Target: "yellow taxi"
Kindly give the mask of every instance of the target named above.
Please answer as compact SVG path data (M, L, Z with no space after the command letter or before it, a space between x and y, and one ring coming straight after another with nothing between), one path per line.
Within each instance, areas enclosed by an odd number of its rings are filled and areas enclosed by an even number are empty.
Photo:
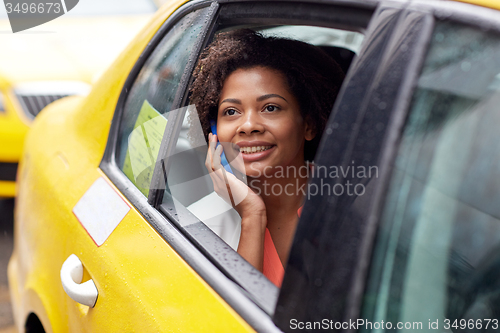
M16 325L19 332L273 332L320 331L361 332L498 332L500 314L500 196L500 131L500 3L496 1L431 1L341 0L315 1L198 0L167 2L93 87L87 97L67 97L51 104L36 119L28 137L17 175L19 187L15 210L14 250L7 270ZM319 174L310 177L305 201L280 289L237 253L238 225L232 218L236 212L215 194L204 164L208 145L192 117L189 94L194 67L201 53L218 32L249 28L266 35L285 36L317 45L343 65L347 73L324 132L313 169Z
M91 85L111 63L137 33L148 21L157 7L152 0L132 1L124 1L120 2L87 0L83 1L62 17L35 28L14 34L10 33L11 28L4 8L0 8L0 43L2 47L0 54L0 197L13 197L15 193L15 177L19 159L21 155L25 136L33 120L46 105L62 97L73 95L85 95L89 92Z

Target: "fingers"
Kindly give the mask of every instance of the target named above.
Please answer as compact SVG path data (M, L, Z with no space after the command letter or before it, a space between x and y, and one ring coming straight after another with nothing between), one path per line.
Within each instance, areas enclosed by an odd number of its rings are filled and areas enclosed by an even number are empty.
M212 161L215 151L217 143L217 136L212 134L213 133L209 133L208 146L207 155L206 159L205 164L206 167L209 172L212 172L214 169Z
M212 166L215 173L221 169L224 169L221 163L221 156L223 151L223 147L220 145L215 149L214 154L212 157Z
M220 145L217 146L217 136L209 132L209 140L208 145L207 156L205 161L205 165L209 173L211 179L214 186L214 190L222 197L226 199L228 202L233 203L233 200L231 199L230 188L228 184L228 180L223 167L221 163L221 158L223 147Z
M218 146L217 136L210 133L209 135L207 155L205 162L205 165L208 171L214 187L215 192L233 206L235 206L242 202L247 196L249 192L249 189L247 185L239 180L232 174L226 171L222 164L221 158L223 151L223 147L220 143ZM244 170L243 162L241 156L239 156L235 159L243 166L242 169Z
M213 173L219 178L221 190L223 186L226 193L228 191L228 196L233 206L235 205L234 201L232 197L231 190L229 183L228 177L233 175L228 174L225 169L222 165L221 161L221 157L223 150L222 144L215 149L212 159Z
M211 133L209 133L209 137L207 147L207 153L205 161L205 166L209 172L209 174L212 170L211 165L211 153L210 149L211 141Z
M223 168L221 160L221 156L223 151L222 145L218 144L217 140L217 136L209 132L209 139L207 155L205 165L209 173L215 172L218 176L222 176L222 173L216 172Z

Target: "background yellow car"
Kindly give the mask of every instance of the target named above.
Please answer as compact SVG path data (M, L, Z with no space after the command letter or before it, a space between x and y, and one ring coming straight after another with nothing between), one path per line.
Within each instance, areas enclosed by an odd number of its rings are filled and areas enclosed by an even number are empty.
M19 188L15 214L15 246L8 270L11 295L17 329L52 332L215 332L331 330L347 332L416 331L420 332L499 331L500 220L499 199L500 159L498 126L500 119L500 6L497 2L411 1L203 1L173 1L166 4L93 87L88 96L66 98L52 104L40 114L28 136L18 174ZM189 141L186 132L197 129L197 123L186 121L192 70L200 53L217 32L247 27L269 34L285 35L317 45L349 67L315 160L318 168L373 168L376 172L368 177L352 172L310 179L311 188L362 188L355 195L348 191L311 195L304 206L280 290L235 252L231 220L217 224L219 216L235 213L214 194L204 168L206 141Z
M34 117L50 102L69 95L87 95L91 85L111 63L137 33L148 21L157 7L152 0L129 1L103 0L87 0L79 2L75 8L60 18L37 27L15 34L9 33L11 29L4 6L0 6L0 43L2 51L0 55L0 197L13 197L15 193L15 176L19 159L21 155L25 136Z

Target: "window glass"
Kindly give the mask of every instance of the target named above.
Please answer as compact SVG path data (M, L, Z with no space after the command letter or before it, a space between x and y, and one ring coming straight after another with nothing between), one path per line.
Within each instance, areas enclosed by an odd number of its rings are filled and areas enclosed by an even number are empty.
M148 196L149 188L154 168L167 122L169 113L172 109L178 86L187 64L194 45L205 23L204 19L208 8L204 8L186 15L170 30L153 52L139 73L130 91L125 104L119 135L119 148L117 152L117 158L118 164L127 177L139 188L144 195Z
M182 225L186 227L201 221L226 242L232 248L236 251L240 239L241 225L241 218L234 208L214 191L213 183L205 165L207 154L207 145L194 104L190 106L185 116L173 156L170 156L169 169L167 175L167 193L164 197L164 203L173 198L177 212L188 210L191 214L183 214L179 218ZM290 38L307 42L320 47L329 55L335 59L343 69L347 69L355 53L359 51L362 35L354 32L335 29L307 26L279 26L265 27L251 26L253 30L259 31L264 36L273 36ZM237 175L241 180L246 181L246 177L242 175Z
M341 47L352 51L357 54L360 50L364 35L358 32L352 31L321 27L303 26L292 26L286 25L276 27L260 29L260 31L263 35L284 37L297 39L314 45Z
M500 36L454 23L437 22L430 46L418 83L393 169L392 177L375 246L371 270L369 274L362 319L369 321L361 331L391 331L397 328L402 331L479 332L498 331L500 308L500 207L500 153L498 125L500 117Z
M210 227L214 232L225 240L233 249L237 248L240 230L240 219L237 212L215 192L210 176L205 165L207 150L207 143L204 137L201 125L194 105L191 105L185 115L177 142L174 155L170 156L169 169L167 176L167 192L174 200L177 211L182 211L185 206L197 219L184 215L180 220L181 224L185 227L200 220ZM168 200L169 196L165 196L164 201Z

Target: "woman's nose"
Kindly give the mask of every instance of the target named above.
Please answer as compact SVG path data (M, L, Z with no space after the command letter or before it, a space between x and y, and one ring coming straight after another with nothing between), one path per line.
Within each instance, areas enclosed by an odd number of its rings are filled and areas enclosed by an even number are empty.
M242 117L242 121L238 129L238 133L245 134L257 133L261 133L264 131L264 127L262 123L261 118L259 115L258 111L247 111L249 112L245 112L244 116Z

